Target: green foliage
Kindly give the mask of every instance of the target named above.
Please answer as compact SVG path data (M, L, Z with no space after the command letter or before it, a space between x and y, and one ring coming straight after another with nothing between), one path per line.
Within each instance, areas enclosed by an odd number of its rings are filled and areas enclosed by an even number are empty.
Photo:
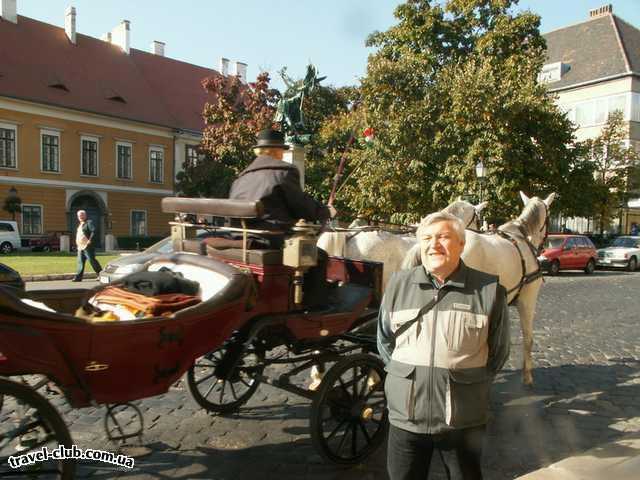
M7 212L12 215L12 219L15 220L15 214L22 212L21 205L22 203L20 198L16 195L8 195L4 201L3 209Z
M267 73L261 73L255 83L243 84L237 76L228 76L216 75L203 80L203 86L212 95L213 100L205 105L203 113L205 124L200 150L205 156L194 165L188 164L184 165L184 170L177 175L176 189L183 195L195 197L226 198L232 182L237 176L254 158L252 150L257 132L265 128L271 128L278 92L269 88L269 77Z
M590 201L593 209L591 215L595 216L600 226L600 232L607 228L613 215L628 199L631 192L637 192L640 178L640 155L631 147L625 147L623 142L628 136L628 131L621 112L617 111L609 116L608 120L599 137L584 142L582 146L585 159L593 165L595 176L595 183L590 191L585 192L584 198Z
M369 58L367 74L362 81L359 107L328 122L322 130L322 137L329 150L328 155L335 160L349 133L373 126L377 134L371 148L356 148L349 152L350 178L338 197L352 211L397 221L415 220L418 216L442 207L460 195L476 194L480 188L473 168L481 158L489 169L484 190L490 206L489 216L509 217L521 209L518 190L541 197L554 190L560 194L559 208L567 214L576 214L582 209L578 193L570 187L576 180L589 182L590 166L569 145L573 145L573 127L556 106L544 87L537 82L537 75L544 62L545 42L539 31L540 18L529 12L514 13L515 0L449 0L445 2L410 0L396 8L398 23L385 32L375 32L368 40L368 46L378 48Z

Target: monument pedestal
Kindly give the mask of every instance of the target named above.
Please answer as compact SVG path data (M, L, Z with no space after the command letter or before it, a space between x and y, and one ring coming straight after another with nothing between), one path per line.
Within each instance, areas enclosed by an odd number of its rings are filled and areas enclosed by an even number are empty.
M283 156L283 160L288 163L292 164L298 168L300 174L300 178L301 188L304 189L305 183L305 150L304 146L297 144L290 144L290 149L285 151Z

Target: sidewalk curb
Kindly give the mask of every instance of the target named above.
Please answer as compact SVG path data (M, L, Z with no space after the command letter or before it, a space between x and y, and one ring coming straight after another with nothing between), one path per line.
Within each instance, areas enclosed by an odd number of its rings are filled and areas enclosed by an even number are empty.
M59 280L71 280L75 277L75 273L69 273L65 274L54 274L32 275L25 275L21 278L26 282L48 281ZM83 275L83 279L97 279L97 274L93 273L87 273Z

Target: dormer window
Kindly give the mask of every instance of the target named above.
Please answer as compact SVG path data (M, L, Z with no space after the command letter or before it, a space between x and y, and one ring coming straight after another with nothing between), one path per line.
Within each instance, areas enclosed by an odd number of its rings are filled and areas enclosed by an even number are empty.
M553 63L544 65L541 70L538 76L538 81L541 83L551 83L559 81L570 69L570 65L562 62L555 62Z

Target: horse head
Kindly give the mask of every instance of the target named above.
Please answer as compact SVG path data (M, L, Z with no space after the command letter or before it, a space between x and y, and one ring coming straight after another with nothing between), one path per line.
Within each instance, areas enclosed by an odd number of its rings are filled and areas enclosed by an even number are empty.
M487 206L488 202L482 202L477 205L474 205L466 201L460 199L460 196L458 199L443 209L442 212L451 214L459 218L465 226L465 229L479 230L479 215L482 211Z
M546 237L548 232L549 208L554 200L556 195L555 193L551 193L545 200L535 196L530 198L521 191L520 196L525 206L521 214L515 221L521 226L529 241L535 248L540 248Z

